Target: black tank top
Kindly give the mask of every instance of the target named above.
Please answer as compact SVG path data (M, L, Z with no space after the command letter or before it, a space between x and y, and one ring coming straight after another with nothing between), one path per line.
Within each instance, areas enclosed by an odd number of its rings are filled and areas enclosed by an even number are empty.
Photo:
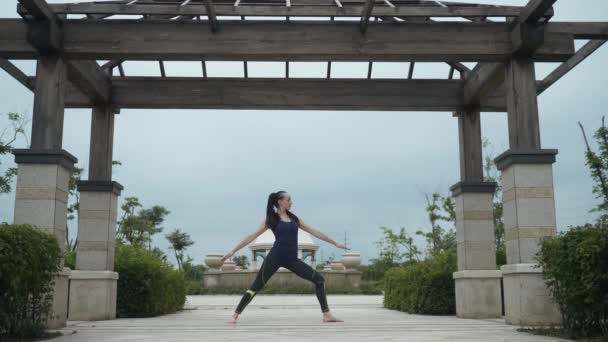
M275 241L273 245L273 248L281 260L286 261L297 259L297 250L298 232L299 228L296 222L292 218L291 222L286 222L279 219L278 223L273 232L275 236Z

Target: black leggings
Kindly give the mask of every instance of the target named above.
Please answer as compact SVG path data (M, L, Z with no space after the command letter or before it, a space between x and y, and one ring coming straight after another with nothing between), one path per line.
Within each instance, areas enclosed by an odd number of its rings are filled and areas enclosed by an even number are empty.
M267 254L258 273L253 283L243 296L235 311L236 313L240 314L253 298L264 286L270 278L281 266L288 269L300 277L310 281L315 284L316 295L320 304L322 312L328 312L329 308L327 302L324 286L324 280L323 276L310 266L298 258L292 261L286 262L282 262L272 248Z

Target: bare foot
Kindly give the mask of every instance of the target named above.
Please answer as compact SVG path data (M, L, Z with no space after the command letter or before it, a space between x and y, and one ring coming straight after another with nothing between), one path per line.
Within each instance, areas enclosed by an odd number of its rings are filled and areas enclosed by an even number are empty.
M231 323L236 323L239 316L239 314L235 312L232 317L232 320L228 322Z
M341 320L333 316L330 312L325 312L327 313L323 313L323 322L343 322L343 320Z

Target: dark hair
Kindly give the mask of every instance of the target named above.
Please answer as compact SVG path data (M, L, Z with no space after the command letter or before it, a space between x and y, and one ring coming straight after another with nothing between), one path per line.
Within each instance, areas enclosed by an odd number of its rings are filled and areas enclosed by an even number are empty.
M280 219L278 213L272 208L274 207L279 208L278 201L280 199L282 199L286 191L277 191L279 192L269 194L266 211L266 226L270 228L270 229L274 231ZM287 209L287 213L291 220L295 221L299 226L299 221L298 217Z

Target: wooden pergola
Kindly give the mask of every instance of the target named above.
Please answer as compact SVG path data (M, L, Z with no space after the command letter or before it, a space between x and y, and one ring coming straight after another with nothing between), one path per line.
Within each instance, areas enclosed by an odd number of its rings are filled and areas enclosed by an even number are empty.
M556 233L551 167L558 150L541 149L537 97L608 41L608 22L552 22L554 0L530 0L526 6L495 6L442 1L400 0L136 0L49 4L42 0L19 0L17 10L22 19L0 19L0 67L34 93L31 149L13 151L20 168L34 169L19 173L14 221L38 224L53 231L61 242L64 231L67 173L59 170L55 179L42 184L34 177L50 163L60 170L70 169L78 159L62 149L64 108L92 108L91 140L88 181L80 181L81 199L79 217L79 245L76 270L89 272L74 276L77 281L102 281L115 287L115 275L89 273L113 271L113 227L116 217L116 199L122 188L111 176L114 117L122 108L180 109L252 109L410 111L443 111L453 113L459 123L461 181L451 188L457 201L458 269L456 280L457 312L460 317L489 318L501 314L495 300L501 277L505 282L505 306L507 322L517 324L555 324L555 314L548 300L542 296L542 277L531 267L537 242ZM491 199L497 184L483 181L480 115L481 111L508 113L509 149L495 160L504 177L503 182L508 267L496 272ZM284 78L249 78L248 63L262 61L284 62ZM208 61L242 61L243 78L207 77ZM327 63L326 78L298 78L290 76L290 64L303 61ZM367 62L367 77L350 79L332 77L332 62ZM131 77L121 63L134 60L158 61L158 77ZM450 65L444 79L416 79L416 62L438 62ZM202 77L167 77L165 61L195 61L201 65L191 73ZM408 70L394 69L399 79L372 78L376 62L409 62ZM99 313L69 311L72 319L112 318L113 309L100 306ZM544 79L536 80L534 63L555 62L562 63ZM10 62L14 59L37 60L36 75L27 75ZM94 220L103 220L107 234L101 242L91 235ZM103 297L74 294L75 298L108 298L112 301L111 289ZM575 50L575 40L589 40L581 49ZM103 194L110 196L111 202L92 200ZM62 300L56 299L56 312L62 311ZM543 210L526 213L525 209L536 206ZM467 294L473 288L485 295ZM478 63L471 69L465 65L468 61ZM525 176L515 179L512 174L519 172ZM48 212L48 221L38 217Z

